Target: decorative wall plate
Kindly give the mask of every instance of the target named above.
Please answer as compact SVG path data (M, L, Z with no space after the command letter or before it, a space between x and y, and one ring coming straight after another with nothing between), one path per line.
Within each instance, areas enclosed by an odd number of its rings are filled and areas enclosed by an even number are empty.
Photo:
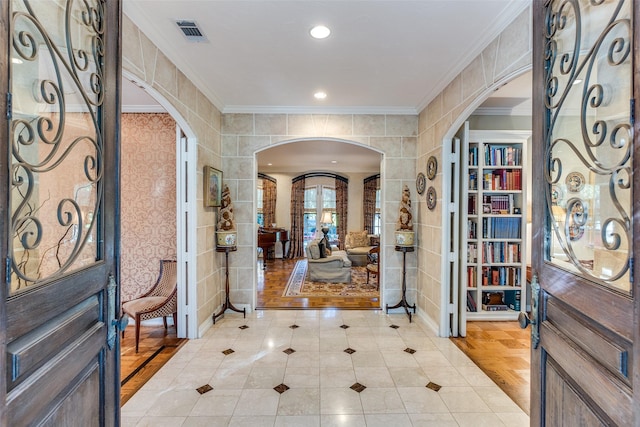
M434 187L430 186L427 191L426 199L427 201L427 207L431 210L432 210L436 207L437 197L436 191Z
M580 192L584 187L585 183L585 179L584 175L579 172L572 172L567 175L565 181L568 191L573 192Z
M416 187L417 191L420 195L424 193L426 186L426 180L425 176L421 171L417 176L416 183Z
M437 173L437 160L435 156L431 156L428 158L427 165L427 178L432 181L435 177Z

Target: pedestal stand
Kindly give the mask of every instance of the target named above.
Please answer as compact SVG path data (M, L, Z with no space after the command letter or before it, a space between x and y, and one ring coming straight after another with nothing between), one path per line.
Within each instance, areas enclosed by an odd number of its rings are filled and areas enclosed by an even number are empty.
M228 309L238 312L243 313L243 317L246 318L246 309L244 308L241 310L233 306L229 298L230 291L229 290L230 285L229 280L229 252L236 251L238 247L234 246L228 247L216 247L216 252L225 252L225 258L226 277L225 286L225 301L219 313L213 315L213 324L215 324L217 318L224 315L225 311Z
M413 309L414 315L416 311L416 305L414 304L413 306L409 305L406 299L406 252L414 252L414 246L395 246L395 250L403 253L403 263L402 286L402 298L396 305L389 307L388 303L386 306L386 313L388 314L389 309L393 309L403 307L405 311L409 318L410 324L412 320L412 316L408 309Z

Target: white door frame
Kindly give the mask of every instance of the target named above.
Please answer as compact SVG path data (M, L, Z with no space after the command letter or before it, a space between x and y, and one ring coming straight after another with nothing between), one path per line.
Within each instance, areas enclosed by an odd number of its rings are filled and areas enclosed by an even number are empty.
M196 201L197 163L197 136L188 123L171 103L149 85L128 71L122 70L123 77L131 81L146 92L158 102L162 108L152 111L148 108L136 112L166 112L176 121L176 223L177 231L176 254L178 265L178 281L177 285L178 299L178 314L177 337L193 339L198 338L197 309L196 255L197 249L197 237L196 233L197 215Z

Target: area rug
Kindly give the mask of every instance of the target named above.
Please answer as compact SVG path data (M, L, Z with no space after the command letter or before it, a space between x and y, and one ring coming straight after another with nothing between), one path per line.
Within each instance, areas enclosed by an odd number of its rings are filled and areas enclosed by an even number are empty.
M351 272L351 283L331 283L311 281L307 280L307 260L298 260L291 274L282 297L375 297L379 296L375 277L371 277L369 285L366 284L366 267L352 267Z

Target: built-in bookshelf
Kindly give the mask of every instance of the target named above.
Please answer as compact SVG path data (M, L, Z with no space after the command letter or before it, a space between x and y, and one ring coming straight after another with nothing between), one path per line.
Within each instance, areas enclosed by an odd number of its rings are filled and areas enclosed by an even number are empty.
M526 288L525 236L526 224L525 158L528 133L513 131L470 131L463 152L463 168L462 215L462 248L466 247L466 255L461 256L461 266L460 275L462 295L466 295L466 316L468 320L497 320L516 319L520 311L525 311L525 303L522 299Z

